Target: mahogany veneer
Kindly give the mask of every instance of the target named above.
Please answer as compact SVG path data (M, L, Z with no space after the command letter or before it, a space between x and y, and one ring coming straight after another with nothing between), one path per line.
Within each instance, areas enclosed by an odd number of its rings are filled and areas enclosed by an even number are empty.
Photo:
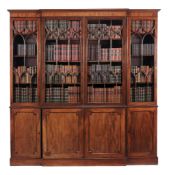
M10 35L11 41L10 48L10 54L11 63L10 67L11 73L11 138L11 154L10 165L48 165L52 166L59 165L101 165L111 165L158 164L157 151L157 97L156 93L157 89L157 75L156 71L157 49L157 16L158 10L154 9L145 10L133 9L82 9L76 10L70 9L61 10L10 10L10 17L11 29ZM79 20L81 25L80 52L80 70L81 74L80 87L80 100L77 104L61 103L45 103L45 96L45 43L44 21L47 19ZM100 20L98 19L107 20L105 19L121 20L123 24L122 47L123 52L122 59L122 100L118 103L88 103L87 94L88 81L87 77L88 67L87 56L88 52L87 25L88 20ZM153 20L155 24L154 43L154 59L153 100L145 102L131 102L130 94L131 54L130 48L131 34L131 26L132 20ZM37 27L36 35L37 49L37 94L38 100L34 102L14 102L14 88L13 70L14 64L22 64L16 61L19 57L14 57L13 52L14 47L13 43L14 39L13 23L18 20L32 20L36 21ZM29 63L34 65L34 62Z

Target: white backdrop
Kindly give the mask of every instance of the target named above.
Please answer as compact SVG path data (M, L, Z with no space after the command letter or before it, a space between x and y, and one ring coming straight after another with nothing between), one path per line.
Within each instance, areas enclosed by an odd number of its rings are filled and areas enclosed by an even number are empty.
M117 175L144 175L149 174L156 175L169 174L168 156L169 158L169 109L169 77L168 79L169 71L169 52L167 52L169 49L169 5L167 5L167 0L118 0L117 2L112 0L65 0L0 0L0 175L57 175L55 174L63 175L69 174L75 175L79 174L83 175L90 174L95 174L99 175L104 174L108 175L112 174ZM150 165L152 166L132 166L96 167L34 167L30 166L24 167L10 167L9 163L10 153L10 132L9 97L10 99L9 90L9 46L9 14L7 9L48 9L52 8L57 9L64 8L142 8L149 9L153 8L162 9L159 13L159 21L158 44L158 103L159 107L158 114L158 148L159 166Z

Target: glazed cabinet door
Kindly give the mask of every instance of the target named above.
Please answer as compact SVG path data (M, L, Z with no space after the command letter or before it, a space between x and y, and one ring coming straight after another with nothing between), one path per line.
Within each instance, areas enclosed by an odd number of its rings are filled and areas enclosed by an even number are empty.
M83 120L82 111L79 109L46 109L44 110L43 111L43 157L48 159L53 158L77 158L82 157L83 139Z
M42 51L43 58L42 62L43 66L42 76L45 78L42 78L42 83L44 88L44 92L42 95L42 99L45 105L61 104L62 105L76 104L80 104L83 100L81 92L82 91L83 73L83 57L82 52L83 48L82 46L83 42L82 29L82 22L80 18L75 17L71 18L67 17L63 18L56 17L54 18L42 18L43 33L43 37L44 45L42 45Z
M157 49L156 51L157 45L157 19L155 18L149 17L151 18L145 17L132 17L128 22L128 33L131 35L128 35L129 39L128 41L129 57L128 61L129 65L128 70L128 94L130 94L130 96L128 96L128 103L134 105L135 105L156 104L157 98L157 71L156 73L157 67Z
M40 110L36 109L12 109L11 114L11 129L12 155L13 158L40 158L41 153L40 152Z
M99 109L88 109L86 112L86 157L98 157L102 158L123 157L125 152L125 110L123 109L102 108L97 108Z
M11 21L11 86L12 84L11 93L11 104L13 105L20 106L18 105L23 104L26 106L38 105L38 104L40 100L40 93L39 89L40 85L40 78L39 76L41 71L40 66L41 62L40 57L40 19L38 18L12 18Z
M127 132L128 150L128 156L130 157L149 156L155 156L156 154L156 127L157 113L156 108L129 108L128 111L127 123L127 127L128 133Z

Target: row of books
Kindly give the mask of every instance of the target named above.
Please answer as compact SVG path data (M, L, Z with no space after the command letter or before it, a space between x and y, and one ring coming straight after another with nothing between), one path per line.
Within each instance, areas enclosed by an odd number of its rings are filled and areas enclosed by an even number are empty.
M62 40L73 39L80 39L80 21L76 21L72 20L74 21L66 20L47 20L45 26L47 34L47 39L58 39Z
M154 44L143 44L143 56L154 56Z
M14 90L14 102L36 102L38 101L37 88L33 87L34 88L26 87L15 87Z
M46 88L45 101L48 102L60 102L64 103L62 102L71 103L78 103L80 100L80 88L78 87L70 87L64 88L56 87L52 87L50 88Z
M32 20L23 20L25 21L21 20L17 20L15 21L14 22L14 31L16 31L16 32L24 34L36 31L37 26L36 21Z
M121 86L117 86L110 88L95 88L91 86L89 86L88 89L88 102L95 103L120 103L121 101Z
M46 61L70 61L68 62L75 61L79 61L79 50L80 52L79 44L70 44L72 45L64 44L59 44L55 45L51 44L53 45L47 45L46 48Z
M122 33L122 26L120 25L115 25L99 24L88 24L88 38L92 40L99 39L107 40L110 39L121 39Z
M15 73L21 76L22 74L27 72L28 73L31 75L37 74L37 66L32 66L28 67L24 66L19 66L16 68L14 68L14 73Z
M138 44L132 44L131 47L132 51L131 49L132 53L132 56L142 56L140 55L145 56L154 56L154 44L142 44L144 45ZM141 50L141 46L143 46L142 48L142 52Z
M101 51L101 60L104 61L121 61L122 55L122 49L120 48L108 48L110 49L106 48L102 48Z
M89 74L93 72L95 73L96 72L102 72L100 73L105 72L109 72L110 73L111 72L115 74L121 73L122 69L121 71L121 66L113 65L113 66L109 64L91 64L93 65L89 65Z
M141 33L146 33L151 32L149 33L153 32L154 25L154 21L152 20L133 20L131 24L131 28L132 32L137 32L143 34Z
M17 74L15 74L14 83L17 84L28 84L29 86L35 84L37 84L37 76L33 76L33 77L28 73L26 73L21 76L21 77Z
M135 78L130 80L132 80L132 83L152 83L153 81L153 67L145 66L132 66L131 68L132 76Z
M152 67L145 65L143 66L133 66L132 65L131 70L133 74L137 74L138 72L142 72L146 74L150 73L148 72L153 72L153 67Z
M37 80L37 66L31 67L21 66L16 67L18 68L14 68L14 74L15 76L14 83L18 84L19 83L25 84L30 83L36 84Z
M121 83L122 79L121 77L121 73L115 75L103 72L104 73L93 73L89 75L89 83L92 84L97 83L95 84L99 83L103 83L105 84L108 83L106 84L113 83Z
M91 61L121 61L122 57L122 48L101 48L100 44L99 46L96 44L89 44L88 51L88 60Z
M153 101L153 87L149 86L144 86L146 87L133 87L129 90L131 90L131 101L134 102L149 102Z
M27 45L23 44L18 44L17 47L17 56L36 56L36 44L25 44Z
M46 20L45 23L46 29L52 31L58 29L62 30L63 29L67 30L68 28L72 28L73 30L78 31L80 30L80 21L76 20Z
M67 74L69 73L70 74L79 74L80 70L80 66L76 65L57 65L47 64L46 67L46 72L52 74L57 73L55 72Z
M121 66L112 66L108 65L104 64L106 65L93 65L89 66L89 83L121 83L122 79L121 68Z
M75 74L65 75L63 74L58 74L48 75L47 73L46 78L46 84L76 84L80 82L80 78L78 73L77 75Z

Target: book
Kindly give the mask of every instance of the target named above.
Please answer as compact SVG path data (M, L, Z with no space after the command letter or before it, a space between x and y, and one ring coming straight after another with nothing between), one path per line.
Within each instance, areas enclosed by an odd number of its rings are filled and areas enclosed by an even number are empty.
M121 39L122 35L122 25L115 25L99 24L94 24L90 23L92 24L88 24L88 39L91 40L96 40L100 39L104 40L115 39Z
M21 34L31 33L35 32L37 29L37 22L33 20L15 20L13 25L14 27L14 32L17 33L23 33Z
M80 21L76 20L46 20L45 23L45 27L46 33L51 33L48 35L48 39L52 39L56 40L56 39L60 40L73 39L80 39L80 29L81 29L80 25Z
M137 87L131 87L130 92L131 101L134 102L148 102L153 101L153 87L148 85L149 86L145 86L141 87L143 86Z
M54 102L58 103L56 102L63 103L63 102L70 103L78 103L80 99L80 88L76 86L70 86L66 87L54 87L46 88L45 93L45 101L48 102Z
M113 64L113 66L109 64L91 64L93 65L89 65L88 74L89 79L89 83L106 83L104 84L109 83L121 83L122 79L122 71L121 66L114 66Z
M121 86L108 87L103 88L99 87L88 86L88 102L93 103L120 103L121 101Z
M17 47L17 55L15 56L30 56L28 57L32 56L34 57L35 55L36 57L36 44L32 43L34 44L18 44Z
M132 20L131 24L131 28L132 32L136 32L141 34L148 33L152 33L154 29L154 21L152 20Z
M132 85L134 83L153 83L153 69L155 68L148 66L132 66L131 69L132 76L131 81Z
M154 56L154 44L132 44L131 47L131 52L132 56ZM142 49L142 53L141 51Z
M25 102L37 102L38 100L37 88L35 87L14 87L14 102L22 103Z
M101 48L101 45L90 43L88 47L88 60L91 61L121 61L122 59L122 48Z
M62 84L66 83L69 84L76 84L80 82L80 67L77 65L55 65L47 64L46 67L46 83L49 84Z
M14 83L16 84L20 84L18 83L25 84L36 84L37 82L37 66L25 67L27 66L19 66L16 68L14 68L14 78L15 76Z
M46 61L50 61L63 62L75 62L80 60L79 57L80 52L80 48L79 44L69 44L71 45L65 44L49 44L51 45L46 45Z

